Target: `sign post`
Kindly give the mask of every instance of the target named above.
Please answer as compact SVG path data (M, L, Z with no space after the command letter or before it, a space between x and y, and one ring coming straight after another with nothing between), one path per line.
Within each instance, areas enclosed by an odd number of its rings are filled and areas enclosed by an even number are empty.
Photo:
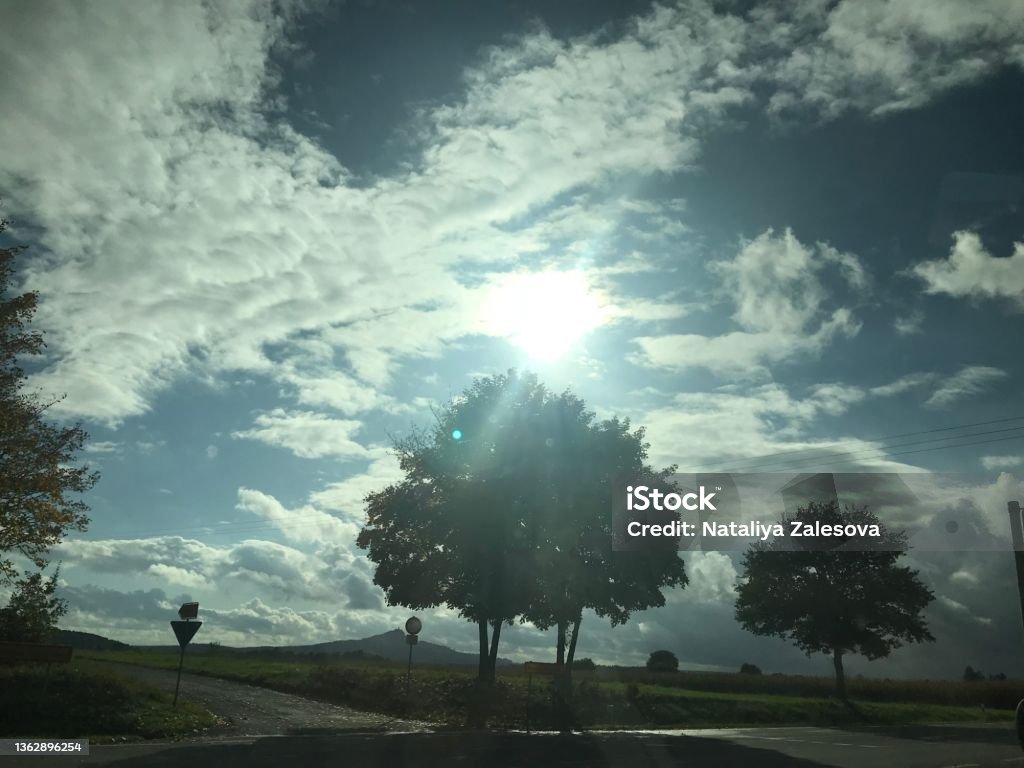
M183 604L178 612L180 620L170 622L175 635L180 647L179 663L174 698L172 706L176 706L178 698L185 651L186 647L202 625L202 621L194 621L197 617L199 604L195 602Z
M410 686L411 674L412 648L418 643L418 635L422 628L422 621L414 616L407 620L405 627L407 633L406 637L406 641L409 647L406 684L406 696L408 700Z

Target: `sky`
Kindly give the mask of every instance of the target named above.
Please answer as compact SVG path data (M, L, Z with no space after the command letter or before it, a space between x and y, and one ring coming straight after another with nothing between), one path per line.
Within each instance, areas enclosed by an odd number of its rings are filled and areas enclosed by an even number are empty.
M0 27L0 211L14 221L4 240L31 246L20 259L20 288L41 293L35 324L49 346L31 368L33 388L68 396L49 412L55 420L81 421L91 436L84 457L103 477L88 495L92 525L55 549L70 610L61 625L135 643L171 643L168 621L186 597L200 601L204 640L231 645L296 644L366 636L400 627L410 611L385 605L370 563L355 545L366 494L402 477L389 447L477 377L516 368L534 371L556 391L570 386L600 417L623 416L646 428L652 462L694 472L718 469L971 473L953 490L965 520L987 536L1006 538L1006 501L1024 496L1024 362L1024 5L1016 0L795 0L791 2L443 2L269 0L79 3L8 0ZM686 554L690 585L617 629L588 613L576 655L611 663L642 663L658 647L675 651L684 667L828 673L831 661L744 632L732 618L739 559L722 551ZM965 666L1024 675L1022 626L1011 552L911 552L908 557L937 596L927 614L937 642L881 661L848 660L852 675L957 677ZM424 639L473 652L476 630L448 609L421 612ZM501 656L520 661L552 657L555 637L526 625L502 633Z

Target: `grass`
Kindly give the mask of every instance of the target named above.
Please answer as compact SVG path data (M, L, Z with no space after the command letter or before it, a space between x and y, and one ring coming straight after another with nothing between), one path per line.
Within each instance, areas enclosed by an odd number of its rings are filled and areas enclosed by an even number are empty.
M576 725L583 728L665 727L729 727L747 725L885 725L950 722L1005 722L1013 719L1013 708L1024 694L1017 682L968 683L933 681L849 680L850 704L833 699L833 682L826 678L716 673L650 673L643 669L599 668L592 672L574 672ZM464 721L475 691L475 669L465 667L414 666L409 697L405 696L405 665L339 658L283 659L222 651L185 657L187 671L259 685L364 710L460 726ZM528 681L521 667L500 668L491 697L491 726L519 728L526 727ZM93 658L170 669L177 668L177 654L146 650L81 652ZM550 727L554 721L553 693L548 679L534 678L529 699L530 724L537 729Z
M89 659L77 658L67 665L53 665L44 695L45 668L38 665L0 667L0 737L88 738L93 743L163 738L174 739L216 725L216 718L203 707L183 699L173 709L170 695L152 686L118 676L105 665L99 665Z

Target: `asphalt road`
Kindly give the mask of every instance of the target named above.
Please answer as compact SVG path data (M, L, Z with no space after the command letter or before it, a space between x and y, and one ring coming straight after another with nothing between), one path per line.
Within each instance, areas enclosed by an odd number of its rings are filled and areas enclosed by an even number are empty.
M1024 755L1010 726L915 726L855 729L790 727L667 731L598 732L574 735L485 732L430 731L424 724L391 719L227 681L190 675L182 678L182 694L203 701L226 724L185 742L93 746L89 757L0 757L0 766L46 766L107 765L123 768L264 768L293 765L311 768L322 766L356 766L363 768L427 768L485 766L496 768L606 768L697 768L727 766L759 768L831 766L841 768L933 768L1024 767ZM174 673L126 666L121 671L173 688Z

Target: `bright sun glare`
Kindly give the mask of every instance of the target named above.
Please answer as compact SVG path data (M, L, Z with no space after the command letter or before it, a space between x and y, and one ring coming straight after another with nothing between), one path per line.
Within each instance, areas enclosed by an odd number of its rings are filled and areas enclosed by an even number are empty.
M497 282L489 299L486 311L491 332L508 338L534 359L548 361L560 358L584 335L601 324L605 315L605 310L582 272L545 272L508 274Z

